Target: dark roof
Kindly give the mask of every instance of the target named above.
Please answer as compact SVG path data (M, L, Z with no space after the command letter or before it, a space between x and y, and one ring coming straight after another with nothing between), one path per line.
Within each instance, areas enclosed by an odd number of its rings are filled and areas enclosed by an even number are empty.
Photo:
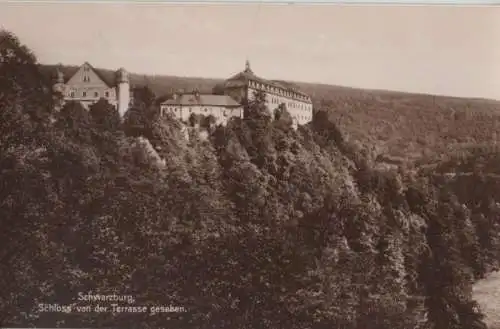
M184 94L178 96L177 99L170 99L162 103L162 105L169 105L192 106L215 106L234 107L238 107L241 105L229 96L225 95L200 94L197 96L194 94Z
M52 65L41 65L40 68L41 73L48 79L48 81L52 80L55 78L58 68L63 74L65 83L67 83L77 72L83 65L79 66L74 66ZM98 69L94 68L93 66L86 62L94 71L102 81L111 87L116 86L115 79L115 72L110 70Z
M246 85L249 81L253 81L263 83L269 83L269 82L255 75L251 70L248 69L246 70L238 73L231 77L225 81L226 86L230 87L231 86L241 86Z
M91 68L102 81L108 85L108 87L112 87L116 85L115 80L115 72L104 70L99 70L93 67L90 63L86 62L82 65L82 66L86 64Z
M298 87L290 83L284 81L276 80L267 80L256 75L254 73L251 69L248 68L243 71L238 73L226 80L221 84L226 88L247 86L249 81L252 81L264 84L283 89L287 91L294 92L300 95L308 97L310 96L305 93L300 91Z

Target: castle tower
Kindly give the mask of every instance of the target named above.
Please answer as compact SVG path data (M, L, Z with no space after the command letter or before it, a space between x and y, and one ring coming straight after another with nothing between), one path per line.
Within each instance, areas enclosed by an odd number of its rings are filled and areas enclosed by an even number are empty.
M129 107L130 99L130 90L129 79L128 74L124 68L120 68L116 73L117 98L117 106L120 117L123 117Z
M56 93L62 93L64 90L64 75L60 68L57 68L55 73L54 80L53 91Z
M63 107L65 102L64 100L65 90L64 75L61 69L57 68L53 78L54 83L52 87L52 98L54 106L54 110L59 111Z
M245 70L244 72L252 73L252 70L251 69L249 60L247 59L245 63Z

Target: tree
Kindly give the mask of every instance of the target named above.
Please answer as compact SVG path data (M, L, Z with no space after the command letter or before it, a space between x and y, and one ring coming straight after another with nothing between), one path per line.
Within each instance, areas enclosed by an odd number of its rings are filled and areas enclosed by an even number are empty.
M201 124L203 120L203 115L199 114L198 114L193 113L189 116L188 121L190 125L190 126L194 127Z
M332 121L330 115L325 111L318 111L313 117L313 125L315 130L321 139L317 141L322 145L326 145L332 142L338 146L342 147L345 141L343 135L340 130L338 126Z
M294 132L272 123L262 94L246 105L249 116L217 128L211 141L187 140L182 137L181 124L167 118L158 120L154 107L140 102L126 114L124 128L129 136L146 136L151 142L107 131L101 126L116 121L116 112L109 112L107 104L100 102L88 111L79 103L69 102L56 116L55 124L44 125L28 114L40 99L30 94L38 83L13 65L10 69L20 77L1 76L7 84L0 97L0 168L0 180L7 193L0 193L0 283L2 324L14 327L128 326L197 328L384 329L430 328L471 329L485 328L472 300L470 285L474 270L481 273L499 259L499 180L485 172L450 181L435 179L424 172L406 180L391 171L381 172L366 161L351 162L359 150L350 151L338 128L321 113L314 124ZM187 312L158 315L36 312L37 303L73 303L77 292L120 292L136 296L137 305L179 305L187 308ZM136 154L152 155L152 146L159 150L167 168L153 167L148 156L137 162Z
M52 102L51 96L37 65L37 60L33 52L20 42L20 41L13 33L0 29L0 101L11 102L19 104L24 104L22 112L28 115L34 121L41 123L47 123L50 115Z
M117 109L113 106L105 99L101 98L99 101L92 105L90 107L89 111L92 118L99 128L106 130L115 131L119 127L120 123L120 117Z
M149 138L151 137L152 123L159 119L159 112L157 108L153 106L147 108L145 105L131 107L125 114L123 122L123 128L126 135L135 137L142 136Z
M293 122L293 120L284 103L281 103L278 108L274 110L274 119L280 123L280 126L283 126L288 128L292 126Z
M271 116L266 104L266 96L265 92L259 90L254 92L253 98L250 99L244 108L244 117L251 119L265 119L270 120Z
M216 123L217 122L216 119L213 115L209 115L205 117L202 123L202 126L209 129L212 129Z
M170 99L172 99L173 95L173 93L169 93L160 96L156 98L155 104L156 106L160 106L160 104Z
M77 101L71 101L66 103L57 116L56 128L63 130L69 135L81 138L90 138L90 132L92 121L89 111L83 107L81 103Z
M133 89L132 93L133 95L133 99L134 107L140 107L144 106L145 108L149 108L155 105L156 97L156 96L152 90L147 86L141 86L143 87L138 87Z

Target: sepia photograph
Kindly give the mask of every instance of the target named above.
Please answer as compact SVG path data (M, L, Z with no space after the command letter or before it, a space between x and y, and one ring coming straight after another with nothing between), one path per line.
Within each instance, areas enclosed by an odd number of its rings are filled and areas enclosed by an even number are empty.
M500 7L482 5L436 4L364 4L263 1L246 2L92 1L32 1L0 1L0 328L233 329L500 329L500 70Z

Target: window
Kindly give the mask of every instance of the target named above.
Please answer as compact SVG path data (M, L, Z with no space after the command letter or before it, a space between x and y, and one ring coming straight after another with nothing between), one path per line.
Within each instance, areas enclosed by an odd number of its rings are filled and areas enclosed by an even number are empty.
M208 112L208 109L206 108L203 110L206 112Z
M84 90L84 92L82 92L82 96L85 97L87 96L87 94Z
M74 98L75 96L75 92L73 91L70 92L70 97Z
M99 93L98 92L94 92L94 97L99 97Z
M105 93L105 97L109 97L109 93L107 90Z

